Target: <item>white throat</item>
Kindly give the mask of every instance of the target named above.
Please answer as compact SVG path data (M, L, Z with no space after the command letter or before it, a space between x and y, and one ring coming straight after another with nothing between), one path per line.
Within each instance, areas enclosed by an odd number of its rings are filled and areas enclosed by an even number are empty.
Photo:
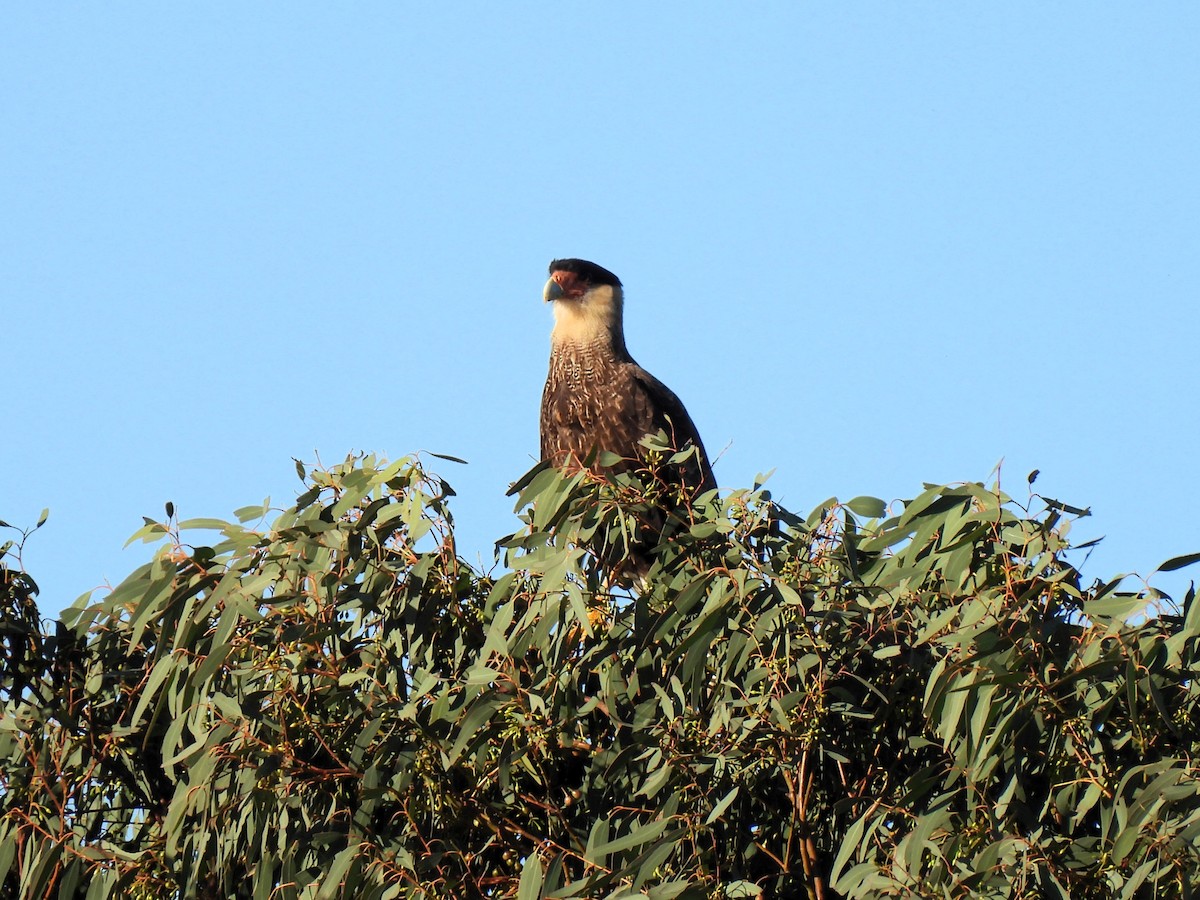
M553 305L555 322L551 337L553 344L591 344L601 341L623 344L622 327L623 297L621 288L607 285L601 285L591 289L581 298L569 300L556 300Z

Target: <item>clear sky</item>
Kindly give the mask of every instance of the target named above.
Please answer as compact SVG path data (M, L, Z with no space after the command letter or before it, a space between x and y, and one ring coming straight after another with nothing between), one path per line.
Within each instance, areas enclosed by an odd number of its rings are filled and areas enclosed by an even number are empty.
M4 387L0 518L27 528L48 505L51 517L24 553L50 615L88 589L123 579L147 554L122 543L171 499L184 517L221 516L268 496L285 506L298 488L292 459L338 461L349 451L450 453L471 464L430 461L456 488L463 555L490 560L492 541L516 527L506 487L533 463L551 317L540 296L550 258L580 255L615 271L627 285L627 341L634 356L684 398L730 489L774 468L770 484L783 504L803 513L830 496L913 497L925 482L985 480L1002 459L1002 485L1020 497L1034 467L1042 493L1094 510L1074 533L1108 537L1083 568L1093 578L1152 570L1166 558L1200 549L1196 457L1200 268L1200 3L1171 3L268 3L5 4L0 10L0 365ZM1152 577L1151 584L1178 594L1196 568Z

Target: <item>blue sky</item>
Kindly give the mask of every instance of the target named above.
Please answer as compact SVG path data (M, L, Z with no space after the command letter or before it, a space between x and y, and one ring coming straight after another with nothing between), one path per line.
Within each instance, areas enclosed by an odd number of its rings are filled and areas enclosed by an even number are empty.
M471 464L431 463L458 489L457 518L463 555L489 560L492 541L516 527L505 488L534 462L551 316L540 300L546 265L553 256L585 256L619 273L627 288L626 338L635 357L684 398L710 449L723 487L747 486L767 469L777 498L803 513L830 496L913 497L924 483L986 479L1002 459L1001 483L1018 497L1035 467L1040 491L1094 511L1074 532L1082 539L1108 535L1084 568L1089 577L1151 571L1166 558L1200 549L1195 523L1200 255L1198 3L716 4L7 4L0 12L0 305L0 369L5 387L0 518L27 527L52 509L23 556L51 615L86 590L124 578L147 554L122 543L170 499L184 516L225 516L268 495L284 506L298 489L291 457L337 461L350 451L451 453ZM1153 585L1178 594L1193 570L1154 576Z

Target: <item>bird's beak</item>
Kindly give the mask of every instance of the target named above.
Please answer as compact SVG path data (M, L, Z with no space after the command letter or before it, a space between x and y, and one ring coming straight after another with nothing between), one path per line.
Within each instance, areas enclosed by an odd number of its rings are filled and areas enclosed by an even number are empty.
M547 281L543 291L543 297L545 302L550 302L558 300L564 296L564 292L562 287L553 277Z

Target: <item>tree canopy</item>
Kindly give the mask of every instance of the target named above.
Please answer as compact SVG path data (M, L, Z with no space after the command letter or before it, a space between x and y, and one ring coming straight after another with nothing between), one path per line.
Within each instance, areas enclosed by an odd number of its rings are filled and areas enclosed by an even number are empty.
M1070 523L1083 511L1031 493L1022 503L984 484L928 485L907 501L829 500L805 517L780 508L762 487L707 495L667 530L647 579L633 590L612 582L607 564L662 504L656 469L605 478L538 465L513 486L521 527L497 542L498 565L483 572L464 562L455 543L449 485L413 457L390 462L366 455L329 468L298 468L305 487L292 507L237 509L237 521L150 519L135 537L160 543L154 558L100 600L80 602L47 630L37 614L35 581L8 556L0 575L0 881L8 897L392 898L1029 897L1192 897L1200 867L1200 603L1084 578L1071 560Z

